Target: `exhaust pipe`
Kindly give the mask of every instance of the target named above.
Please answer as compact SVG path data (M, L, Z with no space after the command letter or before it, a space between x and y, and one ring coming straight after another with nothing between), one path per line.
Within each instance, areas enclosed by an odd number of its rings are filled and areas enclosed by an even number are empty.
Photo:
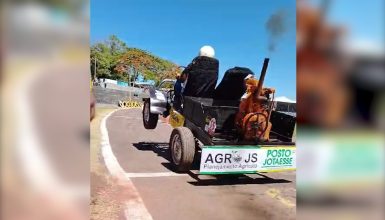
M265 58L264 61L260 76L256 92L257 92L256 95L257 97L261 93L264 81L264 80L266 73L269 61L269 58Z

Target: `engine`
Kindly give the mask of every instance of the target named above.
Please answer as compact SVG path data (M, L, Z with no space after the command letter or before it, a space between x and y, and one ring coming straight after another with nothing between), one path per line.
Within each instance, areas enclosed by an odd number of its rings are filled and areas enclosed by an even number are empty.
M242 96L241 101L239 107L239 111L236 116L235 124L243 140L255 140L260 142L269 141L270 132L272 125L270 121L270 118L275 90L276 89L270 88L263 88L263 83L267 68L269 60L268 58L265 58L264 64L262 69L260 78L259 80L255 79L253 75L250 75L245 78L246 90L245 94Z

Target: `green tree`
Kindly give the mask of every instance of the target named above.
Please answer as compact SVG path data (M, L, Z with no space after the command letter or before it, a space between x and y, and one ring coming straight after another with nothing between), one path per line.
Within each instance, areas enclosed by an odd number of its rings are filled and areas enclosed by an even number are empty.
M94 44L91 48L90 54L91 60L91 71L92 77L113 79L127 81L133 81L137 80L138 76L141 75L147 80L153 80L158 82L165 78L174 78L181 72L177 65L171 62L154 55L146 51L136 48L130 48L121 40L117 36L113 35L103 42ZM128 79L129 75L130 72L130 79Z
M127 45L117 37L115 35L111 35L108 40L102 43L98 43L92 46L90 51L91 61L91 72L93 77L115 79L127 81L126 77L120 74L115 70L117 63L119 59L128 49ZM96 70L95 68L96 65Z
M162 79L169 78L175 78L179 73L180 75L180 70L177 65L169 61L162 59L147 52L136 48L129 48L126 53L122 55L118 62L116 69L117 72L122 73L132 71L133 80L136 80L140 73L145 79L149 80L153 80L157 82L161 81Z

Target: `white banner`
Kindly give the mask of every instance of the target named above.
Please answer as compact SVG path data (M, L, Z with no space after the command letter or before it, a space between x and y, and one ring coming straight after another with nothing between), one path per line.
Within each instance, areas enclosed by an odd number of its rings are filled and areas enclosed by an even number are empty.
M200 174L210 174L233 173L248 173L263 172L287 170L293 170L296 166L296 154L294 146L270 146L266 147L262 146L241 146L237 147L223 146L206 146L202 150L200 169Z

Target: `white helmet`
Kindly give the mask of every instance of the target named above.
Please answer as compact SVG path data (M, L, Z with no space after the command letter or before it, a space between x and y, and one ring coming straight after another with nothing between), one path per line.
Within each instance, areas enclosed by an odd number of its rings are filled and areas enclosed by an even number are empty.
M215 55L215 51L213 47L209 46L205 45L207 46L204 46L200 49L199 54L199 56L204 56L214 58Z

